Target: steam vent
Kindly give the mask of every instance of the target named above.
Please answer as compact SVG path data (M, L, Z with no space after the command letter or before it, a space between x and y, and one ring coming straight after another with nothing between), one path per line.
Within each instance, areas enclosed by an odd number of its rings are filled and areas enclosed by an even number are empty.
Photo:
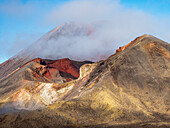
M44 58L34 58L39 52L34 48L30 50L29 48L21 52L0 65L0 128L79 128L129 128L170 128L170 44L150 35L144 35L137 38L128 44L117 49L111 56L97 62L87 61L76 61L69 58L60 58L56 59ZM51 36L60 35L57 31L61 28L56 28L55 29L46 34L40 41L35 43L36 46L41 45L42 40L52 38ZM87 36L93 31L86 30L82 33ZM32 51L26 53L27 50ZM60 32L64 30L62 28Z

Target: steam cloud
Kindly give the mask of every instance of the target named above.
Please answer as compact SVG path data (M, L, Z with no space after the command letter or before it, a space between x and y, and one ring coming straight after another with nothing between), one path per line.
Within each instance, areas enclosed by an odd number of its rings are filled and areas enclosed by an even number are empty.
M119 3L119 1L112 1L108 0L104 1L96 0L87 0L85 1L72 1L64 4L48 13L46 22L52 24L59 23L57 22L73 21L80 22L78 23L73 23L65 24L66 29L64 32L68 33L73 33L78 30L84 31L79 25L79 23L84 23L92 25L94 30L90 35L86 36L82 35L76 36L75 35L69 36L59 36L57 39L53 38L49 40L46 44L44 49L42 53L38 55L38 57L49 58L51 57L53 59L58 57L60 58L67 57L72 59L81 60L90 60L94 61L99 60L103 57L107 57L115 52L117 48L126 44L136 37L145 34L150 34L156 36L162 37L169 40L166 36L166 26L162 23L166 22L158 20L155 17L139 10L129 9L124 9Z
M46 13L44 19L46 25L54 25L61 24L65 22L75 21L73 22L64 24L61 28L60 34L55 32L47 39L46 37L48 34L38 41L32 45L26 50L27 54L31 54L33 52L29 49L34 49L36 46L36 52L34 57L48 58L55 59L66 57L73 59L80 60L92 60L96 61L102 58L102 56L107 57L115 52L116 49L126 44L136 37L145 34L150 34L162 39L166 41L170 41L169 32L168 28L170 28L169 19L158 19L152 15L137 9L131 9L123 7L118 0L112 1L114 0L74 0L63 4L54 8ZM85 32L89 31L85 28L90 28L93 32L89 35Z

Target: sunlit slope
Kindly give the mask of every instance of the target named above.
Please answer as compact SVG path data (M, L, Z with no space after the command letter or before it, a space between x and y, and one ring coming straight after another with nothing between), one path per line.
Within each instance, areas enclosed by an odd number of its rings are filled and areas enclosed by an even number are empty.
M136 39L132 44L122 51L110 57L106 60L98 63L95 69L90 75L89 79L84 86L87 88L82 91L80 95L73 100L65 102L60 106L58 105L61 103L57 103L49 107L49 108L53 109L65 117L70 117L73 123L80 125L84 125L84 124L92 126L94 125L103 124L114 125L118 123L123 125L136 123L151 124L156 127L164 125L168 127L170 124L170 99L169 101L170 93L170 45L152 36L148 35L144 35ZM68 115L71 114L72 116Z
M4 127L21 127L25 126L30 127L46 127L44 126L53 127L90 127L137 127L170 127L170 99L169 101L170 93L170 44L169 44L149 35L144 35L136 39L127 47L105 60L92 64L88 65L86 70L82 65L80 72L82 72L77 80L75 80L60 84L63 85L67 85L64 87L68 87L71 85L75 85L72 89L59 99L53 103L48 105L44 109L31 111L23 111L19 113L15 112L16 113L11 112L10 114L2 115L0 124ZM86 75L86 71L88 71Z
M92 62L88 61L82 61L84 62L77 61L73 61L66 58L65 59L55 60L45 60L38 58L28 62L7 76L7 77L0 80L0 102L3 106L1 110L1 114L2 113L4 112L2 111L10 106L16 109L34 110L46 107L46 106L55 102L58 100L64 99L69 93L71 91L75 92L75 90L79 88L80 88L80 84L83 84L89 77L88 73L89 74L94 68L96 64L93 66Z

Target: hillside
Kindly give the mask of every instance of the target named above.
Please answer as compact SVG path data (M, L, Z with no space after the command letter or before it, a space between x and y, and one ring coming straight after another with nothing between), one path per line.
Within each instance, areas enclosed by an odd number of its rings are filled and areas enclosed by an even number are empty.
M80 65L75 69L79 71L79 75L75 75L75 79L71 79L57 84L55 76L52 81L41 81L46 77L42 75L40 79L24 79L29 77L23 77L23 74L35 64L47 64L49 61L45 63L33 62L25 65L13 74L6 77L0 80L1 108L0 127L60 127L106 127L125 128L136 127L141 128L146 127L150 128L159 127L166 128L170 127L170 48L170 44L150 35L144 35L137 38L128 45L119 48L116 53L105 60L94 63L88 62ZM59 64L52 63L53 67Z

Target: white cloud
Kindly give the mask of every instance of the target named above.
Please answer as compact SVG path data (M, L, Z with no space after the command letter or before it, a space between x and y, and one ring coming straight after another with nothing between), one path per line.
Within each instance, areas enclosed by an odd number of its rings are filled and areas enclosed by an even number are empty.
M117 48L128 43L136 37L145 34L150 34L162 39L170 42L170 31L168 30L170 27L169 23L170 19L160 19L144 11L136 9L126 8L120 4L119 0L74 0L72 1L66 2L55 7L50 10L46 8L46 10L39 8L38 12L43 12L35 15L39 16L38 17L39 23L41 26L43 21L49 26L61 24L65 22L73 21L74 22L79 23L89 24L93 26L95 30L91 35L87 36L81 36L70 38L70 36L60 36L57 40L53 39L47 42L41 48L41 44L37 46L39 51L38 57L46 58L50 56L54 56L51 58L60 57L68 57L74 59L91 59L97 56L101 56L109 52L109 54L113 54ZM9 5L4 9L9 13L19 13L20 11L23 16L22 9L25 15L29 10L35 8L37 9L41 4L29 3L21 6L19 5L13 6ZM23 42L28 42L28 41L17 39L16 42L20 42L25 41ZM41 19L44 14L44 20ZM19 46L21 45L15 45L15 42L14 46ZM3 10L0 5L1 10ZM31 13L35 12L30 11Z
M49 41L46 45L44 52L39 54L39 57L43 57L48 58L48 56L52 56L55 58L56 56L73 58L74 59L92 59L96 57L98 59L103 55L109 52L109 54L114 54L115 50L120 47L128 43L136 37L145 34L151 34L162 38L170 41L170 38L166 37L167 33L170 33L165 26L169 23L163 24L166 22L157 19L152 15L140 10L134 9L129 9L122 7L119 1L103 0L74 0L76 1L71 1L59 6L57 6L50 11L45 17L47 24L55 24L72 21L88 24L94 25L95 32L88 36L83 36L70 38L70 36L64 36L59 37L56 41L55 39Z
M113 16L114 15L113 13L119 9L119 5L116 1L112 2L107 0L103 1L99 0L79 0L80 1L76 0L78 1L72 1L64 4L60 6L53 9L48 16L47 20L48 19L49 19L54 22L59 21L63 22L64 21L75 21L80 22L78 21L86 22L105 20Z
M131 39L139 35L141 35L147 33L155 35L159 37L165 38L165 40L169 40L170 42L170 38L166 37L167 33L169 33L169 30L167 30L167 26L169 26L169 23L170 19L166 19L167 20L165 23L165 19L158 19L158 18L148 13L141 10L126 8L120 4L119 0L75 0L63 4L54 8L49 12L46 15L45 19L48 24L50 24L57 25L55 24L71 21L87 23L92 23L103 22L104 29L109 32L112 34L113 38L116 37L116 39L121 36L123 38L130 37L127 39Z

